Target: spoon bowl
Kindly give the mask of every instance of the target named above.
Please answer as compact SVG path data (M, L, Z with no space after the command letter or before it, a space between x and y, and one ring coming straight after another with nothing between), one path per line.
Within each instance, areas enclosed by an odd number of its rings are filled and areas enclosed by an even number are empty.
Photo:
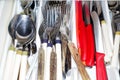
M33 41L35 38L36 33L35 26L32 20L29 16L25 15L23 15L19 14L19 15L14 16L9 25L8 29L10 36L14 39L12 40L17 39L18 41L18 42L22 44L22 45L27 44Z

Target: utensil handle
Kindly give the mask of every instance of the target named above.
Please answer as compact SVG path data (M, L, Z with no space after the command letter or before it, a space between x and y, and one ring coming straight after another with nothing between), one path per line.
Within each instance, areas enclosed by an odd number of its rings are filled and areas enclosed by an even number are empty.
M62 80L62 66L61 53L61 45L60 40L56 40L56 45L55 43L57 57L57 79L55 80Z
M54 47L53 47L50 57L50 80L57 80L57 73L56 75L57 71L57 54L55 52Z
M28 52L27 51L23 51L22 53L21 60L20 71L19 80L25 80L27 69L27 56Z
M11 62L12 62L11 65L10 69L9 67L10 71L9 79L12 79L14 67L14 63L16 54L16 50L14 50L14 51Z
M86 35L85 26L82 16L83 16L82 13L82 2L80 1L76 1L75 5L76 3L76 31L77 43L78 49L82 51L80 52L79 50L79 52L81 56L80 56L83 63L86 64L87 54L87 42Z
M96 74L97 80L108 80L106 70L106 68L104 64L104 58L105 54L97 52L96 53Z
M113 49L113 34L111 22L109 11L108 5L108 1L106 0L102 1L101 0L101 5L103 13L104 18L106 22L108 29L108 35L107 36L109 37L110 41L110 43Z
M95 40L96 51L99 52L100 52L104 53L103 42L102 38L104 38L102 36L101 27L98 15L94 10L92 13L91 11L91 15L93 22L94 26L94 30Z
M72 56L76 63L79 71L82 78L82 80L90 80L90 78L86 70L85 71L85 67L82 62L79 55L78 51L74 45L73 43L69 42L68 45L69 48Z
M43 42L45 43L42 43L42 45L44 52L44 79L46 78L45 74L46 76L45 72L45 68L46 62L48 59L46 58L47 54L47 42Z
M20 66L21 60L22 50L17 50L16 53L14 65L13 76L12 75L12 80L17 80L19 73Z
M38 59L38 80L44 80L44 74L45 62L45 52L42 46L41 47L39 50Z
M87 66L91 66L91 68L94 64L94 60L95 52L95 46L93 33L92 26L91 24L88 24L86 28L87 40L87 55L86 64Z
M111 66L111 67L119 69L119 61L118 56L119 58L118 54L119 56L119 51L120 39L120 32L116 32L115 37L114 44L114 48L113 53L114 53L112 57Z
M111 61L112 53L113 55L112 49L112 45L111 47L110 40L108 34L108 26L107 26L105 21L103 21L105 20L101 21L102 30L103 36L103 44L104 42L103 46L104 44L105 56L105 62L110 62Z
M13 46L9 46L11 47L9 48L6 62L5 69L4 73L3 80L9 80L10 78L10 73L11 75L10 70L12 64L12 60L14 53L14 47Z
M47 47L46 58L45 71L46 78L45 76L44 80L50 80L50 57L52 50L52 44L50 43L48 43Z

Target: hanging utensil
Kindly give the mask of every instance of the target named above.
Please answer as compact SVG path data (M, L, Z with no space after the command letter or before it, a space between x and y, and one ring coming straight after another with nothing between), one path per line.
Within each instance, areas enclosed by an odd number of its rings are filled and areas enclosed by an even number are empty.
M14 16L10 23L9 28L8 26L8 30L13 40L13 43L16 39L17 40L19 45L24 48L28 47L29 44L34 44L33 42L35 39L36 32L34 24L32 20L29 16L25 15L17 14L19 15ZM15 64L14 65L18 68L14 70L13 74L13 78L11 79L17 79L19 67L20 65L19 61L22 59L20 59L21 55L17 55L16 53L16 58L17 58L19 59L15 59ZM23 71L22 70L21 68L21 73L22 75L23 74L22 76L21 74L20 76L20 80L21 78L21 76L23 77L22 78L25 78L25 74L27 73L24 74L23 73L25 72ZM34 53L36 51L35 48L36 50L35 46L36 48L35 44L34 47L33 45L30 47L33 51ZM25 69L26 65L25 66L23 61L23 66L24 68L23 69ZM23 57L22 62L24 59ZM27 59L26 57L25 59ZM17 62L18 60L18 64Z
M24 12L24 14L28 15L28 17L29 15L35 24L36 21L36 12L37 8L39 5L39 1L35 0L27 0L29 1L25 0L20 0L21 6L23 8Z
M120 11L119 6L120 6L120 2L118 1L108 1L108 5L110 10L115 13L118 11Z
M79 53L77 49L73 43L71 42L69 42L68 45L70 51L72 56L76 63L79 71L82 78L82 80L90 80L90 78L86 70L85 69L85 68L80 58Z
M117 14L113 16L113 22L114 26L116 29L114 41L113 54L111 62L111 67L119 69L119 64L118 66L119 62L119 58L118 60L119 56L119 52L120 46L119 48L120 44L120 25L119 27L120 23L120 14Z
M100 23L98 16L98 15L94 10L92 13L91 11L91 16L93 21L94 27L95 42L96 44L96 74L97 80L107 80L107 76L105 67L104 62L104 58L103 60L104 56L104 51L103 44L102 35ZM103 72L100 72L101 71Z
M67 43L70 38L70 14L71 4L69 3L67 4L66 2L65 9L65 14L63 20L64 18L63 22L65 23L62 23L66 26L63 26L67 28L65 28L66 30L66 32L65 33L67 37ZM67 52L66 56L65 65L66 67L65 72L67 73L71 68L71 56L69 48L68 50L68 46L67 44L67 48L66 51L67 49L66 54Z
M47 49L46 54L46 60L45 69L45 73L46 77L43 79L48 80L50 80L50 56L52 51L52 47L51 38L49 37L51 37L50 33L52 29L50 26L51 26L51 11L49 6L48 12L49 10L50 15L46 17L49 17L47 18L49 21L47 25L49 26L46 28L46 30L48 37L48 42L47 47L46 51Z
M86 31L87 45L87 54L86 65L92 67L94 65L94 61L95 49L94 39L92 25L90 19L90 14L88 4L89 3L85 2L83 8L83 14L86 26Z
M108 30L108 34L110 35L108 35L110 40L110 44L112 48L113 51L113 33L112 29L110 16L109 11L108 4L107 0L103 1L101 1L101 4L103 15L107 25L108 28L109 26Z
M103 34L103 44L104 42L103 46L104 44L105 56L105 61L106 63L110 63L112 56L113 53L112 48L110 44L110 40L108 36L108 28L105 21L103 19L101 22L102 34L103 32L102 36Z
M38 80L44 80L44 75L45 77L44 73L45 61L45 52L43 48L43 46L41 46L41 48L39 50L38 63Z
M99 52L104 53L103 43L102 36L101 28L99 19L97 14L94 10L92 13L91 11L91 16L93 21L94 27L94 32L95 38L96 52Z
M21 45L26 45L30 43L28 42L32 42L35 38L35 32L36 32L34 24L32 20L26 15L16 15L11 21L9 26L8 29L9 33L13 39L17 39L18 41Z
M17 80L19 73L20 66L21 60L22 50L21 49L17 49L16 52L16 54L14 64L14 68L13 73L12 80Z
M55 52L54 46L53 48L50 56L50 80L57 80L57 73L56 75L57 71L57 54ZM60 79L60 76L59 77ZM62 79L62 76L61 77Z
M69 12L70 14L70 6L71 8L70 4L65 4L63 8L61 8L61 13L63 13L62 16L62 20L60 28L61 39L60 37L61 41L61 44L62 48L61 46L62 54L62 68L63 74L67 73L67 72L71 67L71 56L70 58L71 55L69 53L68 46L67 45L69 37L69 21L70 17L69 19L70 15Z
M22 50L21 60L20 67L19 80L25 80L27 69L27 63L28 53L28 49L26 48L23 52Z
M11 78L10 73L11 75L10 71L13 72L9 69L13 69L13 63L11 62L14 62L14 59L11 59L15 57L13 57L15 54L15 49L13 45L11 45L8 51L7 59L5 67L4 75L3 80L7 80Z
M39 80L44 80L46 76L44 75L46 75L45 72L46 68L45 70L46 63L47 57L46 59L47 53L46 55L47 51L47 44L48 40L47 39L46 32L41 31L44 33L42 33L40 31L41 27L39 30L39 34L41 41L42 45L41 43L41 48L39 50L38 63L38 80L41 79ZM43 24L44 23L40 24L43 25ZM42 36L41 38L41 33L42 35ZM43 27L45 26L40 26Z
M82 56L80 56L83 63L86 64L87 56L87 41L86 36L85 25L83 20L82 9L82 2L80 1L76 1L75 5L76 3L76 30L77 42L78 50L81 51L80 54Z
M46 78L45 76L44 80L49 80L50 78L50 57L52 50L52 45L49 41L47 45L47 50L46 55L47 53L46 60L47 58L45 68L45 72Z
M118 56L119 58L118 54L119 56L119 51L120 39L120 32L118 30L115 35L114 44L113 57L112 55L111 66L112 68L116 68L119 69L119 61Z
M104 62L104 58L105 54L97 52L96 53L96 76L97 78L95 79L100 80L108 80L106 69Z
M56 42L55 47L56 50L55 50L57 58L57 75L55 76L57 76L56 80L62 80L62 63L61 50L61 41L58 36L55 41Z

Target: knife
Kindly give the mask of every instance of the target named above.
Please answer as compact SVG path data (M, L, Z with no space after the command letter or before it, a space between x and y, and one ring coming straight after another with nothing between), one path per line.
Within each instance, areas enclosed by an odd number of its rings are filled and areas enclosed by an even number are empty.
M104 44L105 56L105 61L106 63L110 63L113 53L112 46L111 48L110 40L108 35L109 31L108 33L108 28L105 20L102 20L101 23L102 32L103 38L103 44L104 42L103 46Z
M83 17L82 12L82 2L80 1L75 1L76 9L76 33L77 45L79 52L81 56L80 56L83 63L86 64L87 54L87 41L86 37L85 24L83 20L83 19L82 15Z
M103 1L101 1L101 4L103 15L107 25L108 28L109 26L108 31L108 36L110 40L110 44L113 50L113 33L111 23L110 14L109 14L108 1L106 0Z
M113 54L111 62L111 66L112 68L116 68L119 69L119 58L118 60L119 55L119 51L120 39L120 31L116 31L115 35L114 44L114 49L113 47L114 51L113 49Z
M87 45L87 54L86 65L92 67L94 64L95 48L94 37L93 33L93 29L90 19L90 11L89 13L90 9L89 11L88 3L86 2L85 1L83 8L83 13L85 14L83 14L86 26L85 29L86 27L86 31Z
M104 56L104 50L103 46L102 35L100 23L98 15L94 10L92 13L91 11L91 16L93 21L94 27L95 42L96 46L96 74L97 80L107 80L107 76L105 67L104 62L104 58L103 60Z

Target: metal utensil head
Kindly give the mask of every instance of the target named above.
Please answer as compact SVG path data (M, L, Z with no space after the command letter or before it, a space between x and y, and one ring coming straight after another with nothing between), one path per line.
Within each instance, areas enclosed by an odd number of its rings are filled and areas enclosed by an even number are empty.
M8 29L8 30L10 34L13 39L17 39L20 44L25 45L23 44L28 44L28 43L33 41L35 39L35 35L37 34L35 34L36 32L34 24L32 20L29 16L25 15L24 15L18 14L20 15L16 15L15 18L14 16L10 23Z
M87 25L90 24L90 16L89 7L87 2L86 1L83 7L83 17L85 21L86 26Z

